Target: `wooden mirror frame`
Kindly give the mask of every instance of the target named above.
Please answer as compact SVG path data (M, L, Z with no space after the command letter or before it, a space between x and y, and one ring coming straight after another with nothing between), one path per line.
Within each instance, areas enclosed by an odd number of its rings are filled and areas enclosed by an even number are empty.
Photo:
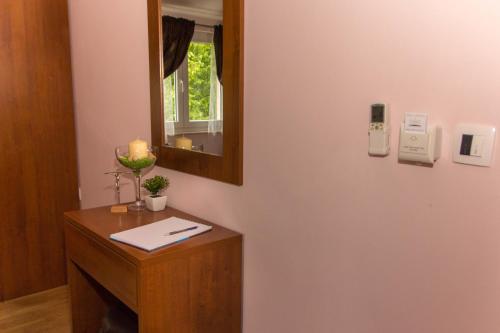
M163 167L242 186L243 180L243 57L244 52L243 31L243 0L223 0L223 57L224 61L223 80L223 152L222 156L168 147L165 143L163 103L163 48L161 19L162 15L162 0L147 0L148 10L148 24L149 46L151 116L151 127L152 145L159 147L159 154L157 165Z

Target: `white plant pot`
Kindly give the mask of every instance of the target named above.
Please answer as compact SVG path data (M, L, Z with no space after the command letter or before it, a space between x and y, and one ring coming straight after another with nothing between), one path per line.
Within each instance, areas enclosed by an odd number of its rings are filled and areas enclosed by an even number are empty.
M165 209L167 201L167 196L157 196L159 197L146 196L145 199L146 206L149 210L154 211L160 211Z

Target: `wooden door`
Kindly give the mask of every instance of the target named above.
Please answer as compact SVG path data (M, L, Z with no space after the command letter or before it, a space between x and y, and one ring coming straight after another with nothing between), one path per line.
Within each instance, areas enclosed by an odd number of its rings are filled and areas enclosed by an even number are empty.
M72 105L72 87L67 0L0 0L0 298L5 300L62 285L66 282L63 236L63 211L79 208L77 177L75 132Z

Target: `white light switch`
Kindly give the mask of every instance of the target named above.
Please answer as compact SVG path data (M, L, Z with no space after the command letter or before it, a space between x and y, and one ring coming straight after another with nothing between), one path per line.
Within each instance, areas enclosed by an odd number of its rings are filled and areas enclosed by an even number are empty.
M454 138L453 162L481 166L490 166L492 162L492 158L496 131L495 127L469 124L461 124L456 127Z
M482 157L482 152L483 146L484 136L480 135L474 135L472 141L470 156Z

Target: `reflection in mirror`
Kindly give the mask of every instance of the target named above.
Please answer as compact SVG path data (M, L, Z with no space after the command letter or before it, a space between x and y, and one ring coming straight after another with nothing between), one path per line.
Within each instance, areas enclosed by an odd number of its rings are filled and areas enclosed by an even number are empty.
M222 50L222 0L162 0L163 58L164 71L163 88L164 139L168 146L216 155L222 155L223 149L223 138L222 131L223 127Z

